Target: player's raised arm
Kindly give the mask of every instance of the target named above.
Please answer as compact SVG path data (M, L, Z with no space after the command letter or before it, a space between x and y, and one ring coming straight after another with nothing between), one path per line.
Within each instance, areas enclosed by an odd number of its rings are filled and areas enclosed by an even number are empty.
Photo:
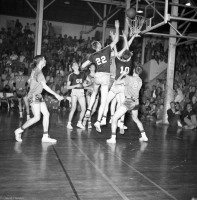
M135 37L139 37L140 36L136 33L133 35L132 36L127 43L128 45L129 48L130 46L135 38Z
M86 60L81 66L81 68L82 70L87 67L87 66L91 64L92 63L88 60Z
M114 49L113 53L115 53L112 55L116 57L118 54L116 45L115 43L113 50ZM113 31L110 31L110 36L113 42L115 39L115 35Z
M119 40L119 22L117 19L115 22L115 28L116 30L114 39L110 45L112 50L116 44Z
M118 52L118 57L121 57L125 50L128 49L129 51L128 40L127 42L127 37L124 31L122 31L122 36L124 40L124 46L122 50Z

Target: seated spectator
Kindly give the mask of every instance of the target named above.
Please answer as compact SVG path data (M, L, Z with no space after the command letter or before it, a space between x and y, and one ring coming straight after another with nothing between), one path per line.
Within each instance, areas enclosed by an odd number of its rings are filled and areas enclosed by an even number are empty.
M148 98L146 101L142 106L141 115L141 119L146 119L147 116L150 110L151 110L150 101Z
M183 93L180 88L177 87L175 90L175 97L174 101L176 104L176 102L180 103L184 100L184 96Z
M151 93L151 97L156 98L156 86L154 84L152 87Z
M162 123L163 119L164 111L164 106L165 105L161 104L160 105L156 112L156 124L158 124Z
M181 114L179 110L176 110L175 103L176 102L171 102L170 105L170 109L167 110L168 121L170 125L170 126L175 127L178 125L179 127L183 127L182 126L180 119L180 116Z
M192 109L195 113L196 115L197 113L197 97L195 96L193 96L192 99Z
M3 90L4 85L3 84L2 78L0 76L0 92L4 91Z
M156 94L156 98L159 98L157 97L161 98L162 96L162 92L163 94L161 87L157 87L156 89L156 93L154 94Z
M68 110L70 106L68 105L70 104L68 99L67 98L67 97L68 96L66 92L63 96L64 98L60 103L60 108L64 110L62 111Z
M189 96L189 100L192 101L192 97L195 95L196 91L196 87L195 86L191 86L190 89Z
M148 113L146 118L152 121L155 121L156 119L156 105L154 104L150 104L151 109L150 110Z
M185 130L186 129L195 129L197 126L196 114L195 113L192 109L192 107L191 103L187 103L186 108L187 109L183 112L182 117Z
M146 86L144 93L144 95L146 98L150 98L151 96L151 91L149 87L150 86Z
M63 95L67 94L68 91L67 86L67 82L66 81L62 84L61 89L61 94Z

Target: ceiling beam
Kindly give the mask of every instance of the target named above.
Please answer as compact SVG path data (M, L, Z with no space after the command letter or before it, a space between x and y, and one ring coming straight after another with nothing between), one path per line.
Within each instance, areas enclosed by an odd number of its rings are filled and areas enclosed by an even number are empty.
M83 0L81 1L86 1L90 2L99 3L107 4L114 5L122 7L124 7L125 9L126 5L124 2L122 2L114 0Z
M52 0L49 4L44 7L44 10L48 7L57 0Z

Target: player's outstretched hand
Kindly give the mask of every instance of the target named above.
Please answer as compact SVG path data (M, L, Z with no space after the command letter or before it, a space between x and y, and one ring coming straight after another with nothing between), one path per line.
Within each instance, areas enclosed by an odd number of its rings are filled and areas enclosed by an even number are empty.
M122 32L122 37L125 39L127 39L127 36L124 30Z
M59 100L57 101L62 101L64 99L63 96L61 96L57 94L54 96Z
M119 20L115 20L115 28L119 28Z
M112 31L111 30L109 34L112 39L113 40L114 40L115 36L114 32Z

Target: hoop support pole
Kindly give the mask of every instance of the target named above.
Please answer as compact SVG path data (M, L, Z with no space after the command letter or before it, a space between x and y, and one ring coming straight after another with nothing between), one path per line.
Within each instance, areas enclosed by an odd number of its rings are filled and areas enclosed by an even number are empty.
M142 34L144 34L159 27L165 24L165 22L163 21L145 30L140 32Z

